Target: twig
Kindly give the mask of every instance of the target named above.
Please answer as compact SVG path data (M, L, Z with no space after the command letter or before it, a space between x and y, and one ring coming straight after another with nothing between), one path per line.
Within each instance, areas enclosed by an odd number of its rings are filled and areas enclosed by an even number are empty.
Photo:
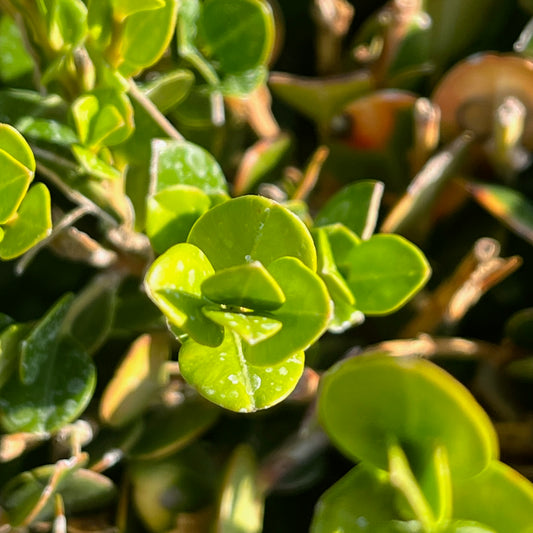
M128 82L130 95L147 111L152 118L170 138L178 140L184 140L183 136L179 133L172 123L163 115L155 105L137 86L133 79L129 79Z

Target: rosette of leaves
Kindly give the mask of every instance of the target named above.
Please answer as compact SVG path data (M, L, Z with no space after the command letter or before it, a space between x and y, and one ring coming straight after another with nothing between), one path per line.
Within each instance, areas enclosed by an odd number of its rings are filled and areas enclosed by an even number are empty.
M489 418L466 388L439 367L423 359L391 357L383 353L373 353L345 360L332 367L323 377L319 394L318 412L321 423L335 445L350 458L360 460L359 464L322 496L316 508L312 529L314 533L335 531L426 532L496 532L531 532L531 513L533 509L533 485L516 472L499 461L497 436Z
M289 211L275 202L258 196L243 196L215 206L200 217L192 228L186 242L171 247L152 264L145 278L145 286L149 296L164 313L171 329L182 342L179 358L181 374L206 398L228 409L247 412L268 407L280 401L293 390L303 370L305 349L326 330L331 313L330 298L325 285L316 272L317 259L312 237L303 223Z
M35 171L35 159L29 146L21 134L14 128L7 124L0 124L0 165L2 172L0 179L0 259L7 260L15 258L23 254L51 232L50 195L46 186L40 182L30 187Z
M329 325L330 331L339 333L362 321L365 315L385 315L396 311L424 286L432 271L423 253L414 245L399 235L387 234L372 235L376 225L383 188L382 182L367 180L354 183L344 188L331 198L316 216L313 232L318 256L318 272L326 284L334 305L334 315Z

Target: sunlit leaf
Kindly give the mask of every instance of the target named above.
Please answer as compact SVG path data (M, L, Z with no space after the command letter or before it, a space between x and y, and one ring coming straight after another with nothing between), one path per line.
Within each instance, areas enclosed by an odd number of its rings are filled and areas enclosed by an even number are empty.
M437 443L447 448L452 476L464 478L478 474L498 455L496 435L489 418L467 389L439 367L421 359L392 357L381 354L372 354L342 361L330 369L322 379L319 400L319 416L322 424L335 444L351 458L366 461L379 468L388 469L387 455L389 436L394 436L406 453L411 464L416 464L424 455L424 450L432 449Z
M288 256L298 258L309 268L316 270L316 254L312 238L304 224L294 215L274 201L256 196L244 196L219 205L205 213L194 225L188 237L188 242L197 246L203 251L216 270L249 263L253 261L259 261L266 267L277 258Z

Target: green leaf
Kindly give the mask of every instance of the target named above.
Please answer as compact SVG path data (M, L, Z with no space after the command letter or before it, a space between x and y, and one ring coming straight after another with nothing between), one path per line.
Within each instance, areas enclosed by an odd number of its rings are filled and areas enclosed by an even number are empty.
M264 498L257 482L257 468L253 450L247 445L240 445L232 454L224 477L218 510L217 529L218 533L261 533L263 526Z
M337 223L342 223L357 235L363 239L368 239L373 233L377 222L379 206L381 201L384 187L382 182L370 180L356 182L344 188L332 197L319 212L316 217L315 222L316 226L322 226Z
M232 312L217 308L204 307L202 311L209 319L225 328L236 333L246 341L250 345L254 345L271 337L277 333L282 327L282 323L275 319L250 312Z
M0 223L4 224L10 220L15 214L20 205L33 178L33 172L21 164L9 154L0 148L0 165L2 169L2 179L0 182Z
M476 477L462 480L454 480L454 516L465 519L478 521L489 526L499 533L513 533L517 532L530 533L533 529L531 518L533 507L533 484L512 468L498 461L492 461L487 468Z
M180 69L163 74L143 87L143 92L157 107L163 113L165 113L182 101L189 93L194 83L194 75L190 70Z
M259 67L239 73L227 75L222 80L219 86L220 91L226 96L243 97L248 95L267 80L268 72L267 68L263 67Z
M114 484L106 477L90 470L80 469L78 464L71 460L65 460L53 465L45 465L23 473L15 477L5 485L0 496L0 503L7 513L9 521L12 526L20 525L34 508L41 497L46 497L47 502L35 518L42 521L54 519L54 500L52 496L57 493L61 495L67 513L85 512L97 509L107 504L114 498L116 491ZM53 491L43 495L43 491L51 481L57 469L59 464L63 470L58 482Z
M37 183L28 192L19 208L18 212L15 217L4 226L4 237L0 244L0 258L4 260L9 260L21 255L31 248L49 234L52 226L51 215L51 203L50 194L46 186L42 183Z
M81 142L88 147L92 147L101 145L110 146L119 144L126 140L134 130L133 109L130 101L124 92L115 88L99 88L80 96L72 105L72 113Z
M22 135L13 127L8 124L0 124L0 146L2 151L10 155L15 160L23 166L27 168L31 173L35 172L35 160L32 152L28 144Z
M12 324L0 332L0 389L10 378L18 365L23 341L30 331L30 326L23 324Z
M189 235L188 242L197 246L205 253L215 270L217 270L258 261L268 268L269 264L278 258L288 256L298 258L312 270L316 270L316 253L311 235L303 223L293 214L272 200L257 196L243 196L226 202L211 209L196 222Z
M361 243L361 239L354 233L341 223L338 223L320 227L320 232L324 232L327 236L335 264L342 276L347 277L350 267L350 256L353 250Z
M230 73L238 73L253 69L266 63L270 55L274 40L274 22L272 12L268 3L257 0L205 0L199 21L199 28L205 44L206 55L211 56L223 72ZM231 31L228 31L228 21L231 21Z
M349 270L346 276L346 280L349 287L356 299L358 309L365 314L374 315L380 315L393 312L407 302L426 282L430 275L431 270L423 253L414 245L402 237L395 235L380 234L372 237L351 250L347 259L349 266Z
M269 366L257 366L250 364L243 354L243 344L238 335L226 330L224 340L221 345L215 348L204 346L192 341L186 341L181 348L179 355L180 370L184 378L198 389L201 395L220 406L233 411L242 412L250 412L267 408L280 402L294 389L303 372L304 364L304 354L300 352Z
M147 273L145 279L145 287L148 295L161 310L172 324L199 342L211 346L217 346L222 342L223 334L222 328L207 318L202 312L202 307L211 303L202 295L201 288L202 282L214 273L214 269L205 255L200 249L187 243L182 243L174 246L154 261Z
M75 133L70 127L55 120L36 118L28 116L21 119L15 124L18 130L27 137L32 139L51 143L62 146L69 146L78 142L78 139Z
M147 201L146 224L146 232L156 253L162 253L173 245L186 241L191 228L198 218L209 209L211 202L206 193L196 187L188 185L175 185L166 188L149 197Z
M260 262L256 261L251 263L228 268L217 272L212 276L204 281L201 288L204 296L216 303L258 310L274 310L280 307L285 301L285 297L281 289L265 267Z
M392 533L401 530L393 528L391 522L401 520L401 516L397 509L396 502L399 496L398 492L390 483L388 474L367 464L360 464L338 481L321 496L316 506L310 531L314 533L331 533L339 531L360 532Z
M447 448L451 475L458 479L476 475L483 470L498 453L496 434L488 416L476 402L468 390L443 370L429 362L421 359L372 354L352 358L341 362L330 369L322 378L318 405L319 419L332 440L341 451L353 459L361 460L383 469L388 469L388 444L390 437L394 437L406 453L410 463L416 468L425 455L432 451L435 445L441 445Z
M126 425L143 412L162 387L161 373L162 365L169 359L169 345L166 335L153 335L145 334L138 338L131 346L102 394L99 411L101 420L106 424L117 427Z
M207 194L227 191L227 183L220 166L211 154L199 146L185 141L155 139L152 143L151 178L155 192L177 185L187 185L196 187Z
M244 354L247 361L256 365L274 365L294 353L299 352L306 349L323 334L327 327L332 311L332 306L326 287L320 278L297 259L292 257L282 257L270 264L268 270L280 287L285 296L286 300L282 306L268 315L282 323L282 328L278 333L264 341L254 345L245 345Z
M121 176L120 171L105 162L97 156L94 152L79 145L72 146L72 151L76 159L84 171L92 177L103 180L118 180Z
M318 264L318 274L325 283L334 306L334 312L329 324L328 328L331 332L340 333L345 331L352 326L362 322L364 318L363 314L357 310L355 298L337 268L333 256L325 228L316 228L313 232L317 248Z
M135 13L149 11L155 9L161 8L165 6L164 0L111 0L115 18L120 21L129 16Z
M168 456L184 448L208 430L219 418L220 412L213 404L197 397L196 399L189 399L173 407L160 407L156 410L148 414L143 432L139 439L128 453L129 457L135 460L160 459Z
M83 410L91 398L95 383L95 369L89 357L72 338L64 334L61 330L64 318L72 302L72 297L68 296L59 301L33 330L23 344L20 365L20 379L12 379L3 387L0 399L0 423L7 432L52 432L75 419Z
M468 188L476 200L480 204L509 228L531 244L533 244L533 203L529 201L526 197L519 192L507 187L499 185L476 183L468 184Z
M273 93L282 100L313 120L321 124L327 124L337 114L342 111L345 105L359 97L368 93L374 88L374 82L370 73L365 70L357 70L355 73L336 77L319 79L315 78L306 78L283 73L272 73L269 80Z
M51 5L47 15L48 23L48 37L50 44L55 51L63 51L77 47L84 38L88 30L87 21L87 9L84 3L80 0L51 0Z
M44 364L50 353L54 351L62 333L62 327L69 310L74 300L74 296L70 294L65 296L55 304L34 328L24 343L21 356L20 365L20 377L23 384L30 385L35 382Z
M178 0L162 0L165 4L160 8L137 12L128 17L125 21L121 38L120 55L122 61L118 71L126 78L136 75L146 68L156 63L163 54L170 42L175 28L178 6Z
M25 48L24 43L19 28L11 17L7 15L3 15L0 20L0 77L3 81L8 82L15 80L31 72L34 65L33 60Z

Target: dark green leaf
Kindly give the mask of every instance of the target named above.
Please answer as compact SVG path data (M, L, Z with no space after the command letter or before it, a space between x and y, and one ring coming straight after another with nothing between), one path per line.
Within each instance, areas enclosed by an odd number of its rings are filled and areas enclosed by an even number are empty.
M207 55L212 56L224 73L239 73L253 69L266 63L270 55L274 39L274 20L269 4L259 0L205 0L199 22L201 35L205 42L205 48ZM231 31L228 33L228 24L231 20Z
M32 58L26 50L18 27L11 17L7 15L3 15L0 20L0 77L3 81L8 82L31 72L34 65Z

